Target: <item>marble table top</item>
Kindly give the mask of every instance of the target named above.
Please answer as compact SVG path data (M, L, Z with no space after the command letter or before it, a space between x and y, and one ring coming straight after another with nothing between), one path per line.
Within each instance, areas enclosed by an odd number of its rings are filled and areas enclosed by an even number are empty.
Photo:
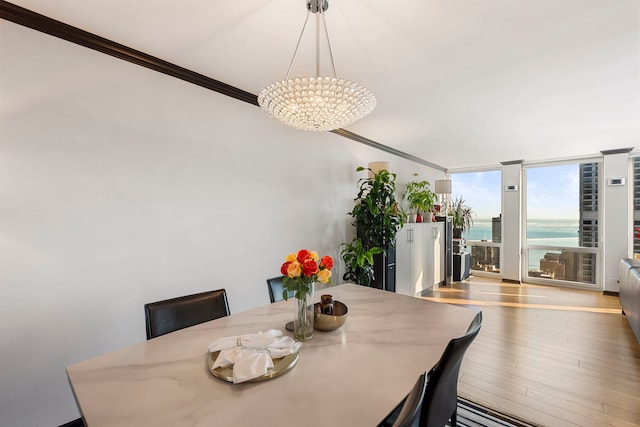
M267 381L234 385L214 377L207 369L208 345L217 338L278 328L286 333L284 324L293 319L296 302L292 299L253 309L175 332L66 367L67 373L81 411L89 427L112 426L328 426L375 426L405 397L419 375L437 363L449 339L464 334L475 313L467 308L433 302L360 286L347 284L322 290L349 307L348 319L343 327L331 332L315 331L313 338L302 345L298 363L291 371Z

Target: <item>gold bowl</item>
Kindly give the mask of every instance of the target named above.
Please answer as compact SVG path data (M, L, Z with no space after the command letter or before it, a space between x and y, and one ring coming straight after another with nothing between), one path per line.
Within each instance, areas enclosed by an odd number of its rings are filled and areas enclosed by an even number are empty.
M341 327L345 322L347 317L348 309L346 305L339 301L333 301L333 314L331 315L321 313L320 307L320 303L314 303L314 329L321 331L332 331Z

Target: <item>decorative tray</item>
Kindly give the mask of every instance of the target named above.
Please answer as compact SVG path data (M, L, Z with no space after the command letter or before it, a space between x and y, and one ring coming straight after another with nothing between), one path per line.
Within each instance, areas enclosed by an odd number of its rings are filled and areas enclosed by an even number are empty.
M294 353L281 358L273 359L274 367L269 369L267 373L259 377L244 382L258 382L268 380L274 378L287 372L293 368L297 364L299 357L299 350ZM212 369L214 363L220 352L218 351L209 354L208 359L208 371L214 376L222 380L233 383L233 367L219 367Z

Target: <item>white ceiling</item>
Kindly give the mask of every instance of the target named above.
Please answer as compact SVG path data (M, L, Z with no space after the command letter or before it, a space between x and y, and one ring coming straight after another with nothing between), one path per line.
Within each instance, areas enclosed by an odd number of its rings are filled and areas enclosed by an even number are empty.
M605 150L640 146L640 0L330 0L326 19L338 75L366 86L377 96L378 105L371 115L346 128L354 133L450 169L484 166L515 160L534 161L593 155ZM284 77L307 12L304 0L14 0L13 3L256 94L265 86ZM302 45L291 75L313 74L313 49ZM313 23L305 33L312 37Z

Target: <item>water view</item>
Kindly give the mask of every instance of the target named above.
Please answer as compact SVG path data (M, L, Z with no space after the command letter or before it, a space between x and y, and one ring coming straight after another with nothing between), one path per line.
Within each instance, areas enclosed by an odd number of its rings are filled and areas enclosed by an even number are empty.
M573 247L578 247L578 220L568 219L541 219L539 220L529 220L527 226L527 244ZM492 241L492 219L474 219L473 226L466 234L467 240L478 241Z
M578 233L579 227L577 219L534 219L527 222L527 244L532 245L567 247L579 247L579 240ZM470 241L493 241L492 236L492 218L476 218L473 223L473 227L466 233L466 239ZM553 252L561 253L558 251L544 250L529 250L529 270L539 270L539 261L543 258L546 253Z

